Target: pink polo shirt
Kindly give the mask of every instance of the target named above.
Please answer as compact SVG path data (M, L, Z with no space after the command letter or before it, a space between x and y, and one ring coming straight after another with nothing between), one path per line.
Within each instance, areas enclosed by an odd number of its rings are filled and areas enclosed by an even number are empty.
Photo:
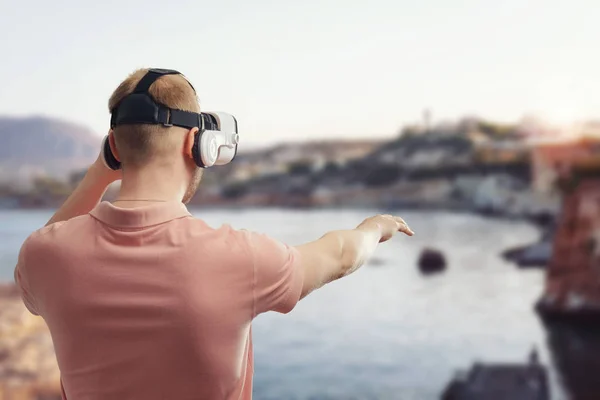
M32 234L23 244L15 274L25 304L31 312L44 318L52 335L64 391L63 397L69 400L131 400L252 399L253 360L251 322L257 315L271 310L283 313L291 311L299 300L303 281L298 254L295 250L264 235L231 228L228 224L216 229L191 216L183 203L164 203L131 209L119 208L108 202L102 202L88 214L50 225Z

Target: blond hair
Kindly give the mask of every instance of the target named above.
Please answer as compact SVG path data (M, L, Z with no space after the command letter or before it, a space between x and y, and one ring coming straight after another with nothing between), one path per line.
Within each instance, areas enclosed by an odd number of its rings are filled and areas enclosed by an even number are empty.
M173 135L171 130L180 130L184 128L170 127L165 127L161 125L138 124L116 126L113 132L119 157L124 169L128 166L138 167L144 165L152 158L171 154L178 141L174 139L180 135ZM194 112L200 112L200 108L196 94L185 78L180 75L164 75L157 79L150 87L148 91L155 101L170 108ZM123 98L132 93L136 85L148 71L148 69L138 69L129 75L116 89L111 96L108 103L109 112L113 110Z

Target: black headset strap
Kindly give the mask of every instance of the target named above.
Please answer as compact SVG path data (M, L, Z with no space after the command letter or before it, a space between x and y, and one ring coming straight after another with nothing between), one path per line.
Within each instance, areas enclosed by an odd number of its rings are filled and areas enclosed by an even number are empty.
M184 111L175 109L170 109L165 113L161 113L159 110L158 121L167 127L171 125L190 129L195 127L202 128L201 115L197 113ZM167 109L162 109L166 111Z
M174 70L158 69L150 69L142 78L138 83L134 89L133 93L147 93L151 85L160 77L164 75L179 74L179 72Z
M133 92L134 93L147 93L151 85L159 78L164 75L181 75L188 83L194 92L195 94L195 90L191 83L179 72L175 70L165 69L161 69L153 68L148 71L137 84Z

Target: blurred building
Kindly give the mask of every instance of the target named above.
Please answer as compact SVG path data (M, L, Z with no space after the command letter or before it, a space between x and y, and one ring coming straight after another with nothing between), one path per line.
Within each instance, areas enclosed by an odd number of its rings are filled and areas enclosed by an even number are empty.
M530 149L520 140L509 140L495 141L487 140L477 143L476 150L476 160L485 163L510 163L527 161L529 159Z
M369 161L389 165L396 165L404 169L440 168L449 167L470 166L473 161L473 142L468 136L452 131L445 131L437 126L434 131L424 132L405 132L399 138L382 146L369 156Z
M545 294L537 306L544 316L557 316L579 319L591 320L600 325L600 154L595 158L574 162L568 175L561 177L559 185L564 194L562 212L559 219L559 227L555 236L552 257L547 274Z
M600 137L590 136L574 139L563 139L551 141L547 140L539 142L532 142L532 158L533 186L535 190L545 193L552 193L555 189L555 185L560 174L568 171L575 162L596 157L600 157Z

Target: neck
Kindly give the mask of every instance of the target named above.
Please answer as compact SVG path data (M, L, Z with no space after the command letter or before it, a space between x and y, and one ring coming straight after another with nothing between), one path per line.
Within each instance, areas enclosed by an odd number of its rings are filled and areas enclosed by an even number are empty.
M136 200L146 203L149 201L182 201L184 195L186 190L186 186L182 181L173 178L182 174L170 168L157 168L127 169L123 170L123 175L119 194L115 201L124 200L128 200L129 206L135 206Z

